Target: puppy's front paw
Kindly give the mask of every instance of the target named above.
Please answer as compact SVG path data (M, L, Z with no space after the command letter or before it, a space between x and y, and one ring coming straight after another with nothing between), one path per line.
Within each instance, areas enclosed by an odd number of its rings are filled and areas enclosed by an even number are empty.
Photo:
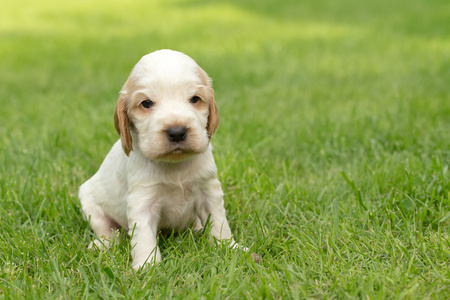
M146 256L137 257L137 256L133 258L133 263L132 265L133 269L137 270L141 268L145 268L153 265L160 262L161 260L161 256L160 251L157 247L156 252L156 254L154 250L150 255Z
M237 249L241 250L245 252L249 252L249 248L248 248L237 243L233 240L230 244L230 247L233 249Z

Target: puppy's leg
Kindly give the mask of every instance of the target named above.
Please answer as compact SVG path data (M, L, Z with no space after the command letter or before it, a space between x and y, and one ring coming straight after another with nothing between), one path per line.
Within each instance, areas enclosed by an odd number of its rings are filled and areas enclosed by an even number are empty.
M131 241L133 262L132 267L137 270L145 264L153 264L162 260L159 248L157 245L157 228L160 216L159 204L157 200L150 201L146 199L142 199L142 194L138 195L129 195L127 211L129 228L129 233L132 237Z
M111 241L118 238L118 225L113 221L106 216L101 207L95 204L89 204L83 203L82 208L86 219L89 221L91 229L93 230L98 239L95 239L93 242L91 241L88 247L90 250L95 244L99 249L104 247L108 248Z
M201 219L197 216L193 224L193 229L195 232L198 231L202 230L205 227L203 227Z
M205 186L207 187L204 191L206 198L203 208L199 210L199 216L204 227L205 226L209 216L211 223L212 221L211 235L220 241L225 240L229 240L231 248L239 248L245 251L249 250L245 247L239 246L234 240L226 217L226 213L224 207L223 198L223 194L220 183L217 179L213 179Z

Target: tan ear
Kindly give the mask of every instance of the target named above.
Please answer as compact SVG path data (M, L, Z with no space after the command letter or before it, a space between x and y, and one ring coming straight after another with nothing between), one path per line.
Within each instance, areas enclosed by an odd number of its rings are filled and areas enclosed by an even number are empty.
M202 68L198 67L198 70L200 78L205 86L208 87L209 97L209 110L207 127L207 131L209 139L211 139L211 138L218 128L220 122L218 109L214 97L214 91L212 88L211 80L207 74Z
M207 129L209 139L212 139L211 138L218 128L219 126L220 121L218 109L214 98L214 92L212 88L211 87L210 91L209 112L208 118Z
M130 152L133 150L132 145L132 138L130 132L130 124L127 111L128 110L127 103L127 99L126 94L121 94L118 100L116 105L114 117L115 125L116 130L120 136L123 149L126 155L129 156Z

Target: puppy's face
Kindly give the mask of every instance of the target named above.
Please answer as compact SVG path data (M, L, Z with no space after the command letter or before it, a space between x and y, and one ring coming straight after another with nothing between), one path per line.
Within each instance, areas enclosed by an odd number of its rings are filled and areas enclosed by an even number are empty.
M146 157L152 160L159 160L171 162L180 161L190 156L206 151L211 137L219 126L219 118L209 77L192 59L182 53L168 50L160 50L144 56L133 69L120 94L115 113L115 121L116 129L120 135L124 151L128 156L134 147Z

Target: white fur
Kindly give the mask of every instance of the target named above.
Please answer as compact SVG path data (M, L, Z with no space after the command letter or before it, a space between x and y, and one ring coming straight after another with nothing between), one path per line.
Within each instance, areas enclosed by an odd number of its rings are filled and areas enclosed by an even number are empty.
M156 243L158 229L183 229L193 223L196 230L202 228L208 219L212 222L211 235L220 240L230 240L231 245L235 245L225 214L222 189L218 177L207 130L208 122L208 106L214 101L211 88L199 74L199 70L203 72L192 59L181 53L168 50L159 50L143 57L134 68L121 92L121 97L127 96L127 115L131 123L132 151L127 155L120 140L116 142L101 165L97 173L80 187L79 196L84 214L98 238L93 243L100 247L107 246L115 236L115 230L121 226L132 236L132 247L133 267L137 269L147 263L151 264L162 259ZM173 143L167 138L166 129L175 125L188 127L187 139L180 143ZM141 106L144 99L151 99L154 103L150 110ZM188 101L194 95L201 95L201 103L193 104Z

